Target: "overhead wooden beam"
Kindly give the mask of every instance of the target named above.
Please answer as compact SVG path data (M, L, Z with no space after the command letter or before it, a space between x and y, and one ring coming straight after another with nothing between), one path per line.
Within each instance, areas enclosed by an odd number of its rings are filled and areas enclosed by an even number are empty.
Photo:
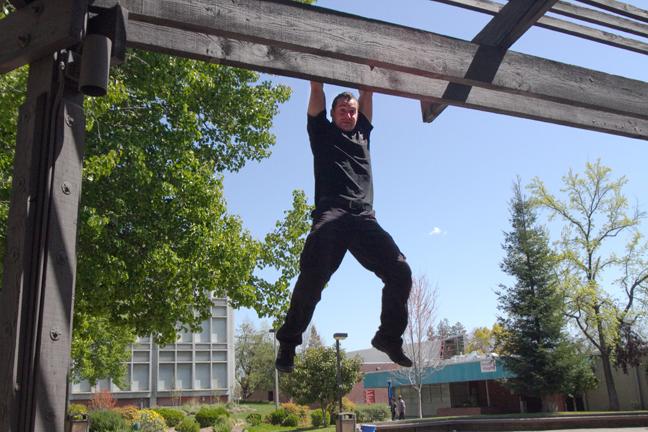
M558 0L519 0L508 2L500 11L480 32L471 42L481 45L487 45L496 47L502 50L507 50L531 27L537 22L539 18L545 14Z
M9 3L13 5L16 9L19 9L24 7L28 4L31 3L31 0L9 0Z
M496 49L491 53L475 44L424 31L288 1L252 0L124 0L120 3L129 10L130 19L274 46L388 69L516 94L635 117L648 118L648 84L643 82L509 51L503 58L494 76L482 81L465 77L476 55L497 56Z
M644 54L648 54L648 43L612 33L563 20L547 16L543 16L537 21L536 26L563 33L608 45ZM503 6L499 3L489 0L431 0L433 1L493 15L497 14Z
M84 21L83 17L87 0L58 0L54 2L47 0L39 0L30 3L12 13L0 21L0 73L4 73L41 58L58 50L72 46L81 41L84 29Z
M641 139L648 140L648 120L634 118L532 98L474 87L466 100L455 100L443 99L447 83L436 79L378 67L371 67L353 62L336 59L249 42L231 39L147 23L129 20L127 28L129 46L133 47L201 60L310 80L324 81L354 88L369 88L383 93L420 100L439 102L475 109L504 114Z
M565 1L559 1L551 10L551 12L603 26L644 37L648 37L648 25L638 21L622 17L586 7L581 7Z
M499 49L503 52L509 49L534 23L559 0L519 0L508 2L492 20L473 38L472 42L484 46L488 46ZM424 122L431 122L445 110L446 104L432 104L422 100L421 105L422 116ZM495 70L499 68L499 64L493 63L490 58L481 63L477 55L468 72L467 77L478 76L484 73L484 65ZM467 98L471 87L450 82L446 91L448 96L453 95L453 99Z
M603 9L641 21L648 22L648 10L642 9L632 5L623 2L612 0L578 0L579 2Z

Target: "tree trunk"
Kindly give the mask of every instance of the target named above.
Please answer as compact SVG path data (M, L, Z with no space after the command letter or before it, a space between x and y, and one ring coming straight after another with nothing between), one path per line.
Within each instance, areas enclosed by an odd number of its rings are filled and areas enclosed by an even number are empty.
M618 397L612 373L612 368L609 354L607 352L603 353L602 351L601 355L601 359L607 390L609 402L609 409L615 411L619 410L620 408Z
M556 399L557 395L556 394L552 394L550 395L542 395L541 399L542 401L542 408L544 412L557 412L559 408Z
M422 409L422 388L420 387L416 389L417 391L418 411L418 416L419 418L423 418Z
M604 338L602 325L599 318L597 326L599 342L599 349L601 356L601 360L609 401L609 409L616 411L620 409L617 393L613 377L609 351L609 348Z

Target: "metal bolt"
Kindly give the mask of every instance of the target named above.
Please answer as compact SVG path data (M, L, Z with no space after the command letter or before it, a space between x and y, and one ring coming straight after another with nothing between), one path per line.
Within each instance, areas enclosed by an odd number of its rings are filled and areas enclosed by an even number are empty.
M24 34L20 34L18 37L19 44L21 48L25 48L31 41L31 34L27 33L22 33Z
M71 188L70 184L66 182L63 182L61 186L61 188L62 192L66 195L70 195L72 191Z
M67 256L65 252L62 251L58 253L56 257L56 264L60 265L64 265L67 261Z
M20 256L20 254L17 248L13 247L11 249L10 256L12 261L17 262Z
M59 340L61 335L60 331L56 328L52 328L51 330L50 328L50 337L53 341L57 341Z
M23 178L22 176L16 178L16 188L21 191L24 190L25 182L24 176Z
M12 331L13 327L11 323L12 322L6 321L3 327L3 332L5 336L11 336L13 332Z

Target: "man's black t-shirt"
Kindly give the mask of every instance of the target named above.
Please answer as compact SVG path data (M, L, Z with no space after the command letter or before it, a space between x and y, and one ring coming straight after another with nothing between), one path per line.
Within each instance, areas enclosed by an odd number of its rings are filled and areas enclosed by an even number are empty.
M370 144L370 133L373 127L369 121L362 113L358 113L358 120L353 132L344 132L333 123L326 118L326 111L322 112L316 116L308 116L307 128L314 159L315 187L315 205L319 208L340 203L353 203L371 207L373 203L373 190L371 164L369 148Z

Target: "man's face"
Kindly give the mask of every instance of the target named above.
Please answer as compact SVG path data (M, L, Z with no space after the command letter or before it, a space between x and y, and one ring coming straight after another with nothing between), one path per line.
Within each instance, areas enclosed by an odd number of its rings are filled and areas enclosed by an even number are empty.
M332 110L331 115L334 123L337 127L346 132L352 131L356 125L358 117L358 101L354 99L340 99Z

